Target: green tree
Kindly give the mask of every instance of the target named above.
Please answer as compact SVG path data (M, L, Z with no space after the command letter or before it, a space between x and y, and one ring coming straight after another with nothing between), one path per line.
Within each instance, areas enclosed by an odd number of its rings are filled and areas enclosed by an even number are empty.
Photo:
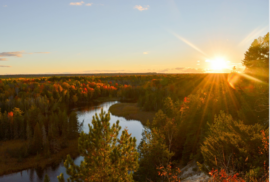
M76 104L76 103L78 100L78 99L77 95L73 95L72 98L73 103Z
M68 129L69 133L69 138L72 139L77 137L78 135L79 128L79 124L76 112L72 112L69 117L69 125Z
M210 126L208 135L203 143L201 147L201 151L204 159L205 166L208 166L208 170L209 172L212 168L217 169L224 169L227 173L231 171L235 171L237 172L241 171L245 172L250 170L251 168L262 167L263 161L266 159L259 155L259 148L262 148L262 138L261 131L264 127L258 124L250 125L246 125L241 121L233 120L232 116L228 115L221 111L219 116L215 116L214 124Z
M168 97L164 100L163 109L164 113L169 117L171 118L176 114L174 104L171 98L169 97Z
M160 132L164 135L166 144L167 144L169 150L170 152L173 144L173 140L175 139L176 133L178 130L178 125L177 121L173 118L167 117L167 115L162 112L164 111L160 110L155 114L155 116L152 123L151 123L150 127L153 128L159 129ZM171 113L171 116L173 116L173 111L172 111L174 108L170 109L167 109L167 112ZM169 104L171 105L172 108L173 106L173 104ZM170 102L172 103L170 99L169 97ZM168 111L169 110L171 111Z
M262 73L257 72L260 70L260 72L263 70L268 70L267 74L269 71L269 33L268 33L263 37L259 37L259 38L254 40L248 50L246 51L244 61L243 59L243 64L246 68L246 71L251 73L262 74Z
M23 136L24 132L25 134L24 127L25 129L24 124L24 120L22 114L23 113L20 109L15 107L13 110L14 118L14 137L15 139L19 138L23 138L24 134Z
M32 138L32 131L31 127L30 122L31 121L27 120L26 130L26 134L28 142L30 142L30 141Z
M42 139L43 139L42 134L42 132L39 124L38 121L34 129L33 141L31 149L33 149L30 151L33 151L35 153L41 152L43 148Z
M172 152L170 152L166 143L164 134L159 129L153 128L150 133L146 128L143 134L143 139L139 146L139 168L137 172L136 172L134 176L136 181L157 181L163 177L158 176L158 171L160 171L156 168L159 166L166 166L170 163L171 157L175 154Z
M89 134L81 133L78 143L79 152L84 157L84 161L79 165L81 166L76 166L70 156L68 155L66 160L64 164L67 172L70 176L69 180L74 181L97 181L101 182L114 181L133 181L133 175L132 171L136 171L138 167L138 153L136 149L136 139L131 137L131 133L129 135L126 129L122 131L120 138L117 137L121 128L118 121L110 127L110 113L106 113L102 110L99 116L99 118L97 114L93 117L92 121L92 125L89 124ZM62 173L58 178L60 182L64 181Z
M44 178L44 182L50 182L50 179L47 174L46 174Z

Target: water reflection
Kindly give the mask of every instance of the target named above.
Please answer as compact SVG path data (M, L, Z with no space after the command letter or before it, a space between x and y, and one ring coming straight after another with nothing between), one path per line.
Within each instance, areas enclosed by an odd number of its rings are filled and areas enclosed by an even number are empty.
M57 177L60 173L63 173L66 180L68 176L65 171L65 168L62 161L60 164L53 164L45 169L39 168L24 170L20 172L2 176L0 178L0 182L14 182L18 181L23 182L43 182L46 173L50 178L51 182L58 182ZM88 124L91 124L92 118L96 113L100 113L102 107L105 112L108 112L109 107L118 102L116 101L112 102L107 102L96 106L92 105L88 106L80 107L72 109L77 112L79 121L81 122L84 121L83 127L82 129L85 133L89 133ZM136 137L137 141L137 147L140 143L142 136L143 126L140 121L132 120L127 120L122 117L118 117L110 114L111 119L110 121L111 125L118 120L120 121L119 124L122 128L119 133L121 134L123 129L127 128L128 132L132 134L132 137ZM83 158L81 155L74 160L75 164L79 165Z

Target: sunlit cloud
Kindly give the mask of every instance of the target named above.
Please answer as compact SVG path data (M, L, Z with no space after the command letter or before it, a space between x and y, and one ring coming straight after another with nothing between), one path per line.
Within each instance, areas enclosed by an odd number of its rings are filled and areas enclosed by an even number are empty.
M88 4L84 4L87 6L92 6L93 3L86 3Z
M200 68L188 68L184 70L183 73L203 73L206 71L204 69Z
M140 6L142 5L136 5L134 8L134 9L138 9L139 11L148 10L149 9L149 5L145 6L145 7Z
M262 28L257 28L254 30L243 39L238 45L239 46L244 46L248 44L248 45L255 39L259 37L257 36L259 36L268 28L266 27Z
M207 56L206 53L205 53L192 43L184 38L173 32L169 32L171 33L176 37L191 47L204 55Z
M18 57L22 57L22 53L23 55L24 51L17 51L15 52L4 52L0 53L0 57L6 57L13 56Z
M0 61L4 61L8 59L4 58L1 57L22 57L22 54L48 54L51 52L27 52L29 53L22 51L16 51L12 52L4 52L0 53Z
M132 71L129 70L87 70L83 72L87 73L127 73Z
M0 65L0 67L12 67L10 66L4 65Z
M80 6L85 3L82 1L80 2L71 2L70 5L75 6Z
M145 55L149 53L147 52L143 52L144 55L145 53Z
M169 68L157 71L160 73L204 73L205 71L204 69L200 68L183 67L182 67L177 67L179 68Z

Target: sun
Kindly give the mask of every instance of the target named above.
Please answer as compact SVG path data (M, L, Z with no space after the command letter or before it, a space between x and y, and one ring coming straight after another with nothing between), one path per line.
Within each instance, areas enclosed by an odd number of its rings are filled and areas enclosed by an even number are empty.
M217 57L219 58L216 58L212 60L207 60L205 61L210 63L210 70L214 71L218 71L219 72L229 67L228 62L229 61L227 61L223 58L221 57Z

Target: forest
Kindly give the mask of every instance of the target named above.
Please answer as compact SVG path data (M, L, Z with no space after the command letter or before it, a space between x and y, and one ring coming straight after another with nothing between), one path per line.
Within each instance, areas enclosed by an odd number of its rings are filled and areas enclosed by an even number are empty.
M25 141L26 145L5 152L20 163L32 156L39 156L44 159L60 152L68 146L70 141L76 140L79 154L85 157L80 166L75 165L71 156L61 156L66 159L65 166L71 181L176 181L180 181L179 175L181 172L179 166L185 166L191 161L195 161L200 169L210 176L212 181L268 181L269 175L269 33L255 40L245 54L243 64L246 68L244 73L239 73L234 69L229 73L176 74L122 75L94 76L59 76L24 78L5 78L0 80L0 142ZM94 116L88 134L81 131L82 124L78 120L77 114L71 108L93 102L99 99L113 99L123 102L137 103L140 110L154 112L156 116L145 124L142 141L136 147L136 140L125 130L120 134L119 122L110 126L110 114L103 112ZM59 174L58 181L64 181L63 174ZM1 168L0 174L9 173ZM46 177L46 181L50 180Z

